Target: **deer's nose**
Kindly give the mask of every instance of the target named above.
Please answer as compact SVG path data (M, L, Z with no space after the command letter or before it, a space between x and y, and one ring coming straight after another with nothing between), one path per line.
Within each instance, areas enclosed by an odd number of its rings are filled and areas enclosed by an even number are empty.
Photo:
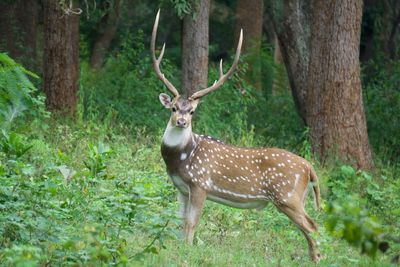
M185 119L183 118L179 118L177 121L177 126L180 127L185 127L186 125L187 124Z

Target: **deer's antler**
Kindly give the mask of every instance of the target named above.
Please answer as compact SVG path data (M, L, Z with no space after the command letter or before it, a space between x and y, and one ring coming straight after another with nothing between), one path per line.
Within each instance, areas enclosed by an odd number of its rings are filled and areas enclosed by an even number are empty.
M238 64L241 51L241 49L243 38L243 29L241 29L237 48L235 57L231 67L226 74L223 73L222 60L222 58L220 62L219 71L220 75L218 80L216 80L212 86L201 90L193 94L190 98L194 100L200 98L209 93L216 90L217 89L221 86L222 86L225 81L233 74Z
M175 87L166 79L164 74L161 72L160 68L160 64L164 54L165 50L165 43L163 44L160 55L157 59L155 53L155 45L157 32L158 24L159 20L160 10L158 10L153 28L151 42L150 48L152 56L152 60L154 69L158 77L166 86L169 90L174 96L175 97L179 96L179 93Z

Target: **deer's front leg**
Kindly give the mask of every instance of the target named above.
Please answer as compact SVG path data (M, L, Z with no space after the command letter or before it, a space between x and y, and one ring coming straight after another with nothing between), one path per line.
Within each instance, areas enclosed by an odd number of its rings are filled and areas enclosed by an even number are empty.
M177 199L180 205L179 211L178 211L177 215L180 219L184 220L186 217L186 212L187 214L189 200L188 196L185 195L178 191L177 195Z
M206 192L200 188L196 186L191 186L189 192L189 199L185 214L184 223L185 239L188 244L193 244L193 240L195 228L198 224L204 205L206 198Z

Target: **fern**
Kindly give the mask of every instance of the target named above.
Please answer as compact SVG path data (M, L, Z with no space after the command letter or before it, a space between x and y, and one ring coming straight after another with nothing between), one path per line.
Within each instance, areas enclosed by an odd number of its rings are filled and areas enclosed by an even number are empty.
M0 52L0 125L5 128L18 117L25 115L25 111L29 110L32 115L39 115L38 113L44 112L44 98L38 95L38 91L29 78L40 79L37 75L27 70L22 66L16 62L6 54Z

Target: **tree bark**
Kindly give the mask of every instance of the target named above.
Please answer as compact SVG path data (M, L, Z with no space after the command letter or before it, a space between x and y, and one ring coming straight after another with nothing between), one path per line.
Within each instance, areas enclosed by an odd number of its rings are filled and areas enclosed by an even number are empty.
M60 1L47 0L43 0L44 12L44 79L43 86L46 96L46 105L49 110L73 115L76 110L79 70L79 16L74 14L66 14L60 5Z
M283 60L281 51L279 41L275 33L274 36L274 54L273 56L275 68L274 69L274 73L272 87L272 95L277 95L281 89L282 87L280 84L282 79L284 75L286 75L283 65Z
M356 168L369 169L373 167L373 163L368 139L365 115L363 105L360 78L359 53L360 36L362 12L362 0L334 0L330 1L320 0L287 0L282 3L281 1L271 1L269 6L275 29L281 44L282 54L288 73L294 99L300 115L310 130L310 134L313 151L320 156L323 163L329 156L338 156L341 160L352 163Z
M107 51L114 37L118 27L118 23L120 15L121 0L115 0L114 5L110 12L102 18L99 24L99 35L96 40L93 48L90 60L90 66L95 69L100 69L102 65Z
M362 0L338 0L334 1L316 0L313 6L314 10L312 20L312 36L310 62L307 83L306 108L307 124L310 128L311 140L314 145L313 148L316 153L325 157L331 153L337 154L343 159L359 168L369 169L373 166L367 133L366 120L363 106L360 76L359 51L362 11Z
M301 119L306 123L306 113L305 109L306 105L305 98L307 86L306 81L307 77L310 54L309 50L311 33L310 28L309 19L311 12L310 1L304 0L268 0L267 11L272 21L280 46L283 61L285 64L290 86L297 111Z
M264 1L260 0L238 0L236 8L236 25L234 43L233 47L236 48L240 31L242 28L244 33L243 48L243 54L246 55L248 67L248 74L246 78L248 82L260 91L262 90L261 63L261 51L262 31L263 23Z
M0 39L0 50L8 52L10 56L30 69L37 69L36 62L36 43L38 19L38 13L39 9L37 0L19 0L15 1L8 1L0 2L0 8L3 12L0 12L0 36L4 37Z
M186 15L183 20L182 49L182 83L181 83L183 94L187 97L191 96L192 94L200 89L207 87L208 71L208 57L209 35L209 22L210 0L204 0L200 1L196 1L193 5L194 11L193 9L194 14Z

